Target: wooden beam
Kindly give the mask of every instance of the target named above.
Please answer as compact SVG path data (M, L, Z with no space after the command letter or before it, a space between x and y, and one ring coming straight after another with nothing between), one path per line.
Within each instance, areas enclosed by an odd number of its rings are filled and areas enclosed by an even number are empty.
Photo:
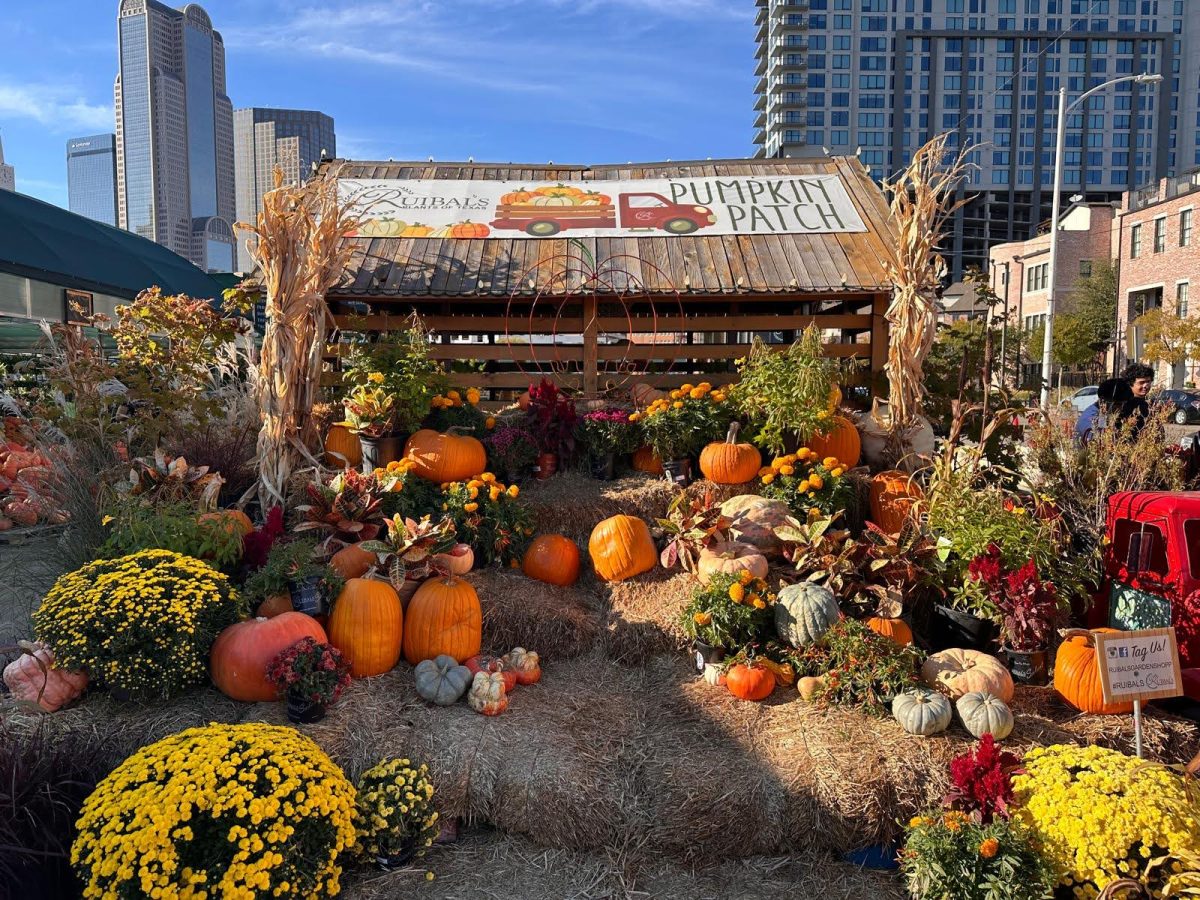
M671 343L657 344L609 345L598 347L598 358L605 361L622 360L705 360L736 359L747 355L751 349L750 344L695 344L687 345ZM825 356L839 358L868 358L871 353L871 345L866 343L856 344L825 344L824 349ZM769 345L780 351L786 350L789 345Z
M640 316L629 319L621 317L600 317L599 330L611 333L635 333L751 331L776 331L801 330L814 323L821 329L866 330L872 327L872 316L867 314L857 315L846 314L832 315L728 315L662 316L655 318Z
M503 344L453 343L430 345L430 357L439 360L464 360L529 362L540 361L546 366L555 361L564 362L581 362L584 358L584 349L582 345L545 344L531 345L524 343Z
M885 295L881 295L876 297L873 303L871 334L871 351L870 364L872 373L883 373L887 360L889 337L889 327L885 317L891 298Z

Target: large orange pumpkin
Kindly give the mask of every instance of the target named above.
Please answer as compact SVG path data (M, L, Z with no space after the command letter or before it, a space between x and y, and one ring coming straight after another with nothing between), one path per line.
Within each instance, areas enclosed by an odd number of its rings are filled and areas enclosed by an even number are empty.
M333 468L342 468L346 467L356 469L361 465L361 446L358 436L350 431L350 426L346 423L335 423L329 427L324 444L326 464Z
M481 442L473 437L422 429L412 435L405 444L404 456L414 463L413 471L419 476L435 483L461 481L484 472L487 464L486 452Z
M244 536L254 531L253 523L247 514L240 510L228 509L203 514L199 517L201 522L213 522L218 524L225 530Z
M762 458L760 453L752 444L736 442L739 422L731 422L725 441L709 443L702 451L699 460L700 469L706 478L714 483L730 485L747 483L756 477L762 465Z
M881 529L890 534L899 534L908 519L914 506L923 496L920 485L907 474L899 471L892 470L879 473L871 479L870 490L871 520Z
M271 618L254 618L229 626L219 634L210 651L210 669L213 682L220 691L233 699L248 702L264 702L278 699L278 689L266 679L267 667L279 653L308 636L324 644L327 639L324 629L312 618L300 612L285 612Z
M482 612L478 595L470 583L452 576L431 578L422 583L409 603L403 641L404 656L411 665L444 654L455 658L459 663L478 654L482 640Z
M522 569L527 576L550 584L569 587L577 581L580 568L580 556L578 547L572 540L557 534L538 536L531 544L523 558Z
M606 581L621 581L650 570L655 566L657 559L656 548L646 523L640 518L627 515L617 515L597 523L590 536L588 547L597 576Z
M853 467L858 465L861 455L861 439L856 426L850 419L840 415L835 415L829 432L824 434L814 434L808 442L808 447L817 453L818 458L834 457L846 467Z
M1082 712L1090 714L1127 714L1133 710L1132 701L1108 704L1104 702L1094 636L1095 632L1110 633L1115 629L1101 628L1092 632L1081 629L1072 629L1066 633L1055 658L1053 684L1057 693L1073 706Z
M362 578L370 568L378 563L378 557L374 554L361 548L359 544L350 544L333 555L329 564L342 579Z
M664 471L663 462L648 445L636 450L632 457L633 468L638 471L646 472L653 475L662 475Z
M756 661L749 665L740 663L732 666L726 673L726 686L731 694L742 700L759 701L766 699L773 692L777 682L775 674L767 667Z
M347 581L335 604L329 620L329 641L341 651L350 664L352 677L366 677L385 673L394 667L400 657L403 633L403 613L398 595L388 583L375 579L353 578Z
M913 634L910 626L901 619L876 616L867 620L867 626L877 633L890 639L900 646L907 646L913 643Z

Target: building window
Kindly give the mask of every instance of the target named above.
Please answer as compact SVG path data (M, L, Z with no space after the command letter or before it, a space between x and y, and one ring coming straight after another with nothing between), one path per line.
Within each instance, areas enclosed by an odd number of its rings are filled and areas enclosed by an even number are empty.
M1086 278L1091 276L1093 264L1092 260L1082 259L1079 266L1080 272L1080 276Z
M1138 258L1141 254L1141 231L1142 227L1140 223L1132 225L1131 230L1130 256L1134 259Z
M1189 282L1179 282L1176 287L1176 294L1177 310L1179 318L1186 318L1188 314L1189 288Z
M1180 212L1179 221L1179 247L1190 247L1192 232L1193 210L1186 209Z
M1164 252L1165 248L1166 226L1166 221L1165 217L1160 217L1155 220L1154 225L1153 248L1153 253L1157 254Z
M1048 284L1048 277L1049 263L1043 263L1043 264L1031 266L1026 273L1026 292L1028 293L1045 290Z

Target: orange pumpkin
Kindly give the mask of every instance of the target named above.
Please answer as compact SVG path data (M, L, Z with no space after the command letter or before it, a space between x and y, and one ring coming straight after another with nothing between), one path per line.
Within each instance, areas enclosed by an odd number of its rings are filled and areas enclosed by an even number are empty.
M324 446L326 464L333 468L352 468L357 469L361 464L361 445L357 436L350 431L350 426L346 423L336 423L331 425L327 433Z
M699 460L700 469L706 478L714 483L731 485L747 483L756 477L762 465L761 453L749 443L737 443L739 422L731 422L725 441L709 443L702 451Z
M913 634L909 625L900 619L876 616L867 620L867 626L877 633L890 639L900 646L909 646L913 641Z
M403 238L418 238L427 237L431 235L434 229L428 226L417 223L415 224L410 224L401 231L399 236Z
M726 674L726 686L732 695L742 700L759 701L766 699L773 691L776 685L776 676L770 669L757 662L748 665L739 663L730 667Z
M427 579L417 590L409 604L407 612L408 619L403 638L404 657L411 665L444 654L454 657L459 663L478 654L482 643L482 613L478 595L470 583L452 576Z
M596 574L605 581L621 581L650 570L655 566L657 559L656 547L646 524L641 518L627 515L616 515L597 524L590 535L588 547Z
M1061 697L1081 712L1089 714L1127 714L1133 710L1132 701L1106 704L1103 699L1100 674L1095 646L1095 633L1111 633L1115 629L1101 628L1093 631L1078 629L1069 630L1058 648L1054 666L1054 688Z
M270 618L295 610L289 593L278 593L267 597L260 603L255 612L257 617Z
M357 544L350 544L333 555L329 564L340 577L344 579L362 578L372 566L377 564L378 560L376 555L363 549Z
M447 433L441 433L428 429L421 429L412 435L405 444L404 456L414 463L413 470L418 476L438 484L468 479L485 471L487 463L486 452L481 442L473 437Z
M236 533L240 536L244 536L254 531L253 523L248 516L240 510L230 509L206 513L200 516L200 522L214 522L224 529L232 533Z
M532 401L529 391L526 391L518 397L518 405L521 410L526 411L530 408Z
M664 392L655 388L651 385L647 383L638 383L633 385L630 391L631 398L637 406L642 407L650 405L653 401L666 396Z
M562 586L570 586L578 580L580 566L580 556L578 546L568 538L557 534L538 536L531 544L522 560L522 570L529 577L551 584Z
M328 641L324 629L312 618L302 613L292 611L269 618L259 617L231 625L219 634L210 651L210 666L212 681L220 691L233 699L246 702L265 702L277 699L279 690L266 678L267 667L277 655L305 637L311 637L322 643Z
M893 470L879 473L871 479L870 490L871 520L881 529L890 534L897 534L902 530L916 503L923 495L920 485L906 473Z
M851 420L841 415L834 415L829 433L812 435L807 446L817 453L818 458L834 457L846 467L851 468L858 465L861 457L861 439L857 428Z
M537 195L532 192L522 188L521 189L502 194L498 202L502 205L510 205L527 203Z
M388 583L375 579L353 578L347 581L335 604L329 620L329 641L341 651L350 664L352 677L365 677L382 674L392 669L400 658L403 633L403 613L398 595Z
M665 472L662 461L648 445L636 450L632 457L633 469L655 475L661 475Z
M467 221L454 225L451 229L450 236L457 239L466 239L483 238L488 236L490 232L488 226L478 223Z

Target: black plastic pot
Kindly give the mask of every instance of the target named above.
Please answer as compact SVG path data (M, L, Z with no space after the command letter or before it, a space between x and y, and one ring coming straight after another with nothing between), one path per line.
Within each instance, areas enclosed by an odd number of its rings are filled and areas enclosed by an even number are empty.
M591 465L591 473L594 478L604 481L609 481L613 480L615 476L616 462L615 454L611 453L598 457L592 457L590 461Z
M289 691L287 698L287 714L290 721L299 724L309 724L317 722L323 719L326 711L323 704L311 701L308 697L294 692Z
M294 582L289 585L293 609L311 616L315 616L327 611L326 599L320 585L321 577L315 576L300 582Z
M937 649L958 648L982 650L988 649L995 639L995 626L991 621L980 618L972 614L941 605L935 605L931 623L931 637Z
M1016 651L1005 648L1004 653L1006 663L1015 682L1043 687L1049 683L1051 656L1050 652L1045 650L1029 652Z
M692 460L687 458L664 461L664 473L667 480L678 487L686 487L692 483L693 478Z
M418 849L418 839L414 837L406 841L396 852L386 855L380 855L376 857L376 863L379 868L385 871L389 871L405 867L415 856Z
M698 640L693 642L694 658L694 665L698 673L703 674L706 663L719 663L725 656L727 650L723 647L710 645Z
M361 470L363 474L370 474L377 468L385 467L388 463L399 459L403 448L403 442L399 437L391 435L373 438L360 434L359 437L362 454L362 463Z

